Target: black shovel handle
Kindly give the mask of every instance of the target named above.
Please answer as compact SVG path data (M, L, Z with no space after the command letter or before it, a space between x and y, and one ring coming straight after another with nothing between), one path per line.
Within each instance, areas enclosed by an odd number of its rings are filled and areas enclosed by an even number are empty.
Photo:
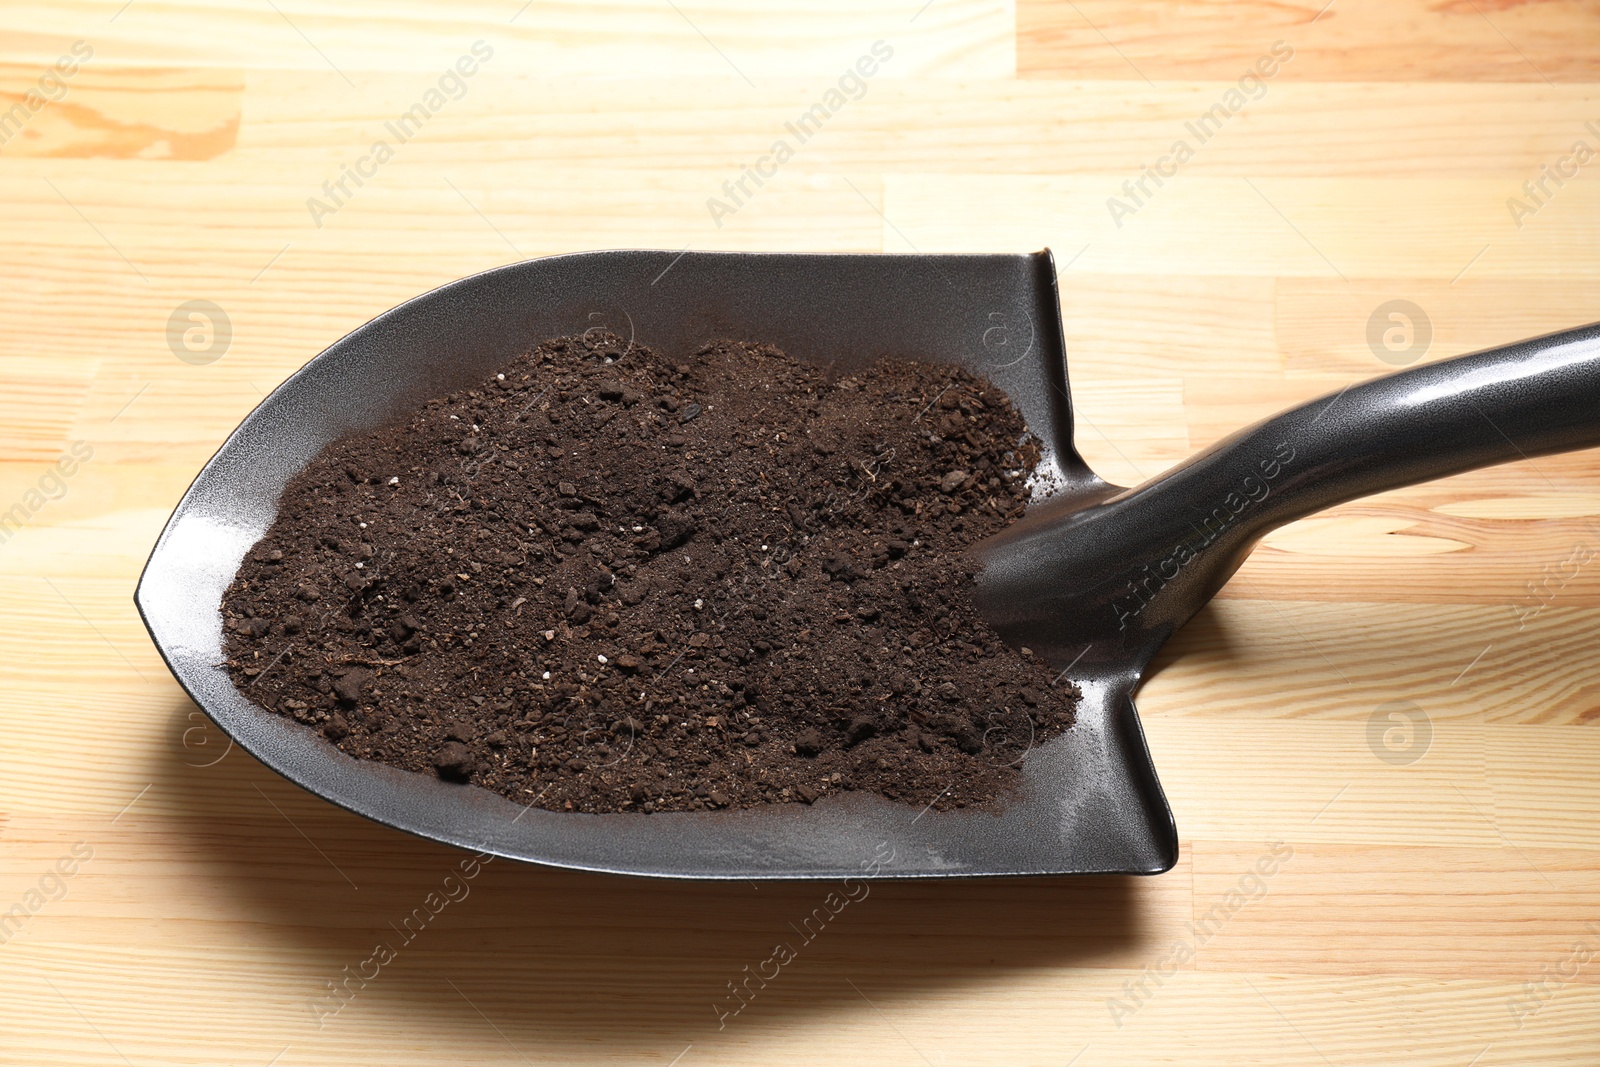
M1490 465L1600 445L1600 323L1391 373L1290 409L1228 437L1157 480L1192 493L1225 500L1233 493L1245 498L1236 534L1251 542L1275 527L1349 500Z
M1600 323L1381 376L1288 410L1237 432L1144 484L1088 504L1048 502L982 548L985 569L979 592L986 615L1003 634L1070 658L1086 642L1113 663L1140 664L1222 587L1265 533L1284 524L1356 498L1489 465L1600 445Z

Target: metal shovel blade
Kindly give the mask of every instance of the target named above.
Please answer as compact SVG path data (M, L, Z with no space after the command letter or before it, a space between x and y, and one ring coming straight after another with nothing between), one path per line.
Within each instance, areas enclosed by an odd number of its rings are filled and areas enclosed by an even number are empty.
M286 482L332 440L403 417L428 399L477 382L541 339L603 327L671 353L720 337L773 343L799 358L851 368L888 355L959 365L992 380L1010 395L1042 443L1054 501L1095 501L1112 492L1075 453L1053 260L1047 251L1031 255L823 255L608 251L532 260L451 283L385 313L331 346L273 392L246 418L190 485L153 550L135 597L143 619L172 672L195 702L246 751L293 782L351 811L422 836L511 858L581 869L683 878L818 879L873 873L881 877L1162 872L1176 861L1174 824L1151 764L1129 694L1144 663L1094 656L1071 675L1085 691L1075 728L1028 752L1022 793L997 813L919 810L860 793L829 797L813 806L777 805L734 812L594 815L526 808L485 790L349 758L311 730L253 704L223 670L221 599L247 550L267 532Z

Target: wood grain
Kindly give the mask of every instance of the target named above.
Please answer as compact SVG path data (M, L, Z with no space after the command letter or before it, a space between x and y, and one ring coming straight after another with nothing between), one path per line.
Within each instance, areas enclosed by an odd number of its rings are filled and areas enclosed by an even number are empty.
M1292 43L1296 73L1320 81L1592 81L1598 69L1594 58L1571 50L1571 35L1596 32L1597 18L1594 6L1575 0L1530 3L1520 0L1325 0L1225 2L1221 0L1179 5L1147 5L1134 12L1114 0L1029 0L1018 5L1018 74L1046 77L1070 71L1076 77L1171 79L1205 77L1228 80L1240 77L1276 39Z
M1169 149L1184 125L1218 101L1226 87L1197 77L1152 86L1069 75L1049 80L895 78L897 56L828 125L827 137L809 141L797 164L853 173L878 171L890 144L897 170L960 173L1118 174L1118 182ZM1402 95L1386 84L1292 80L1287 70L1223 137L1214 138L1185 168L1189 173L1324 176L1496 176L1514 187L1567 148L1600 113L1586 84L1408 84ZM572 79L490 63L433 127L407 145L407 158L443 162L537 161L541 166L657 169L740 168L828 84L824 76L772 76L734 92L714 75L661 81ZM364 73L355 87L333 92L316 72L249 71L253 121L244 125L236 159L333 159L409 106L427 80L403 73ZM550 137L562 141L559 158L547 152Z
M906 74L942 77L1004 77L1014 73L1013 18L1005 0L950 0L918 13L915 6L880 0L773 4L754 11L731 0L657 4L639 0L527 3L474 0L442 6L417 1L380 8L354 0L282 0L273 4L141 3L119 13L122 3L73 0L63 4L13 6L0 27L17 40L9 50L20 62L49 63L76 39L89 39L96 49L148 67L216 66L218 42L224 42L229 65L237 68L312 71L320 74L325 91L337 93L371 71L404 71L435 78L480 39L494 51L492 62L565 78L712 76L746 85L770 76L842 72L876 39L894 36Z
M91 62L66 79L49 95L50 103L37 111L15 137L4 142L8 158L24 157L204 160L214 158L233 149L238 131L244 80L237 72L95 67ZM0 64L0 88L0 107L2 112L27 103L29 91L37 91L42 69L18 64Z
M1508 204L1584 139L1599 146L1594 5L1570 0L1132 4L1110 0L988 0L742 5L729 2L173 3L69 2L0 5L0 117L80 40L95 54L0 144L0 512L27 503L24 523L0 528L0 1040L6 1063L608 1063L1383 1064L1435 1067L1592 1063L1600 996L1600 567L1571 565L1574 548L1600 544L1600 470L1589 452L1506 465L1362 500L1276 531L1154 664L1137 703L1183 841L1178 867L1164 876L876 886L738 1014L723 1019L728 989L816 901L816 886L659 884L492 863L337 1014L316 1005L459 862L461 854L372 824L302 793L227 745L172 682L132 610L132 584L172 505L236 422L306 359L378 312L446 280L525 257L599 247L1056 252L1081 451L1109 479L1136 484L1251 421L1394 368L1368 333L1381 307L1405 299L1426 317L1428 361L1600 318L1600 187L1587 166L1516 218ZM746 207L717 226L705 203L879 39L895 54ZM307 207L479 39L494 55L330 217ZM1278 39L1295 54L1163 183L1127 193ZM234 329L225 357L196 367L168 348L168 318L193 298L218 302ZM76 441L94 452L59 482L49 472Z

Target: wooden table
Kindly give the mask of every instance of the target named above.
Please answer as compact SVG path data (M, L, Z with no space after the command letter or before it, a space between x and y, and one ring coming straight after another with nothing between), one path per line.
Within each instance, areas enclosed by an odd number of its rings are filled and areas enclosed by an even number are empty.
M1161 877L878 885L720 1029L715 1004L817 902L817 886L664 884L491 863L335 1013L323 998L441 886L460 855L348 815L284 782L210 733L148 644L130 597L146 552L195 470L261 396L332 340L404 298L453 278L523 257L591 248L1058 251L1081 449L1113 481L1144 478L1253 418L1389 369L1600 318L1600 165L1572 155L1600 150L1596 7L1571 0L1308 0L1152 5L1097 0L781 2L466 0L443 4L71 0L0 8L0 509L23 508L0 553L0 1059L16 1064L627 1063L1490 1065L1600 1063L1600 733L1600 472L1593 452L1516 464L1362 501L1279 531L1165 653L1139 704L1184 841L1177 869ZM819 129L735 205L725 190L806 112ZM844 77L882 40L871 77Z

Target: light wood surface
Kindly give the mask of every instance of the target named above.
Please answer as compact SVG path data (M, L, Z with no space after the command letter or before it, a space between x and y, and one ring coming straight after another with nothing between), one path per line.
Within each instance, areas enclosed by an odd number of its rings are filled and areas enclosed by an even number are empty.
M1576 548L1600 549L1600 463L1589 453L1516 464L1368 499L1279 531L1165 652L1138 702L1184 843L1178 867L1160 878L877 885L723 1027L714 1006L820 898L817 886L657 884L492 863L335 1016L318 1016L317 999L443 883L461 856L346 814L282 781L208 732L143 635L130 595L148 548L194 472L251 406L318 350L381 310L443 281L523 257L602 247L872 251L1057 250L1082 451L1107 478L1135 482L1252 419L1391 368L1367 344L1368 317L1387 300L1411 300L1432 323L1428 360L1600 318L1600 162L1590 163L1518 226L1506 202L1583 140L1600 150L1596 6L1571 0L1315 0L1136 4L1123 0L870 0L752 5L716 0L197 3L0 3L0 115L81 39L94 54L0 151L0 510L28 501L29 523L0 546L0 905L27 912L0 944L0 1061L19 1064L682 1063L1438 1065L1600 1064L1600 562L1564 567ZM704 204L880 38L895 54L748 205L716 227ZM337 213L315 225L306 205L481 39L495 54ZM1281 40L1295 54L1119 227L1106 206ZM193 299L216 301L232 320L232 347L210 365L183 363L168 346L168 315ZM46 471L79 440L94 450L58 492ZM1427 718L1425 732L1374 716L1403 701ZM1293 855L1253 876L1272 841Z

